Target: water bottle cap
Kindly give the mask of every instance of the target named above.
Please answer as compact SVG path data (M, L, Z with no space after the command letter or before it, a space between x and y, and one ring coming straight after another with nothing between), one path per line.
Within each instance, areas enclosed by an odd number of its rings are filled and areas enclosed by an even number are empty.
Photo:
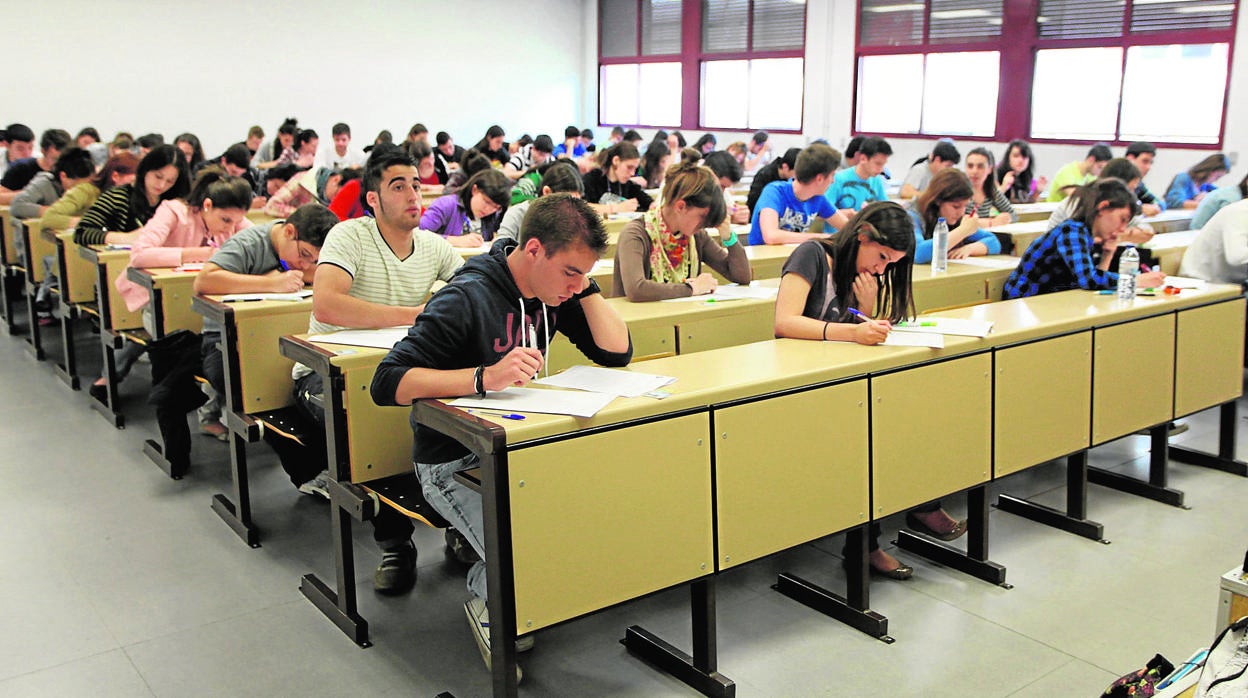
M942 223L946 222L945 218L941 217L938 218L938 223Z

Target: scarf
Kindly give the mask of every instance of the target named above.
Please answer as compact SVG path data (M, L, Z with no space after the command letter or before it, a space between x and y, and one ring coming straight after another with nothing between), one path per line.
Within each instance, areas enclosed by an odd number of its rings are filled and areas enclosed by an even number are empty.
M677 237L669 231L660 214L660 208L656 206L644 214L643 219L644 226L652 246L650 255L651 271L651 280L662 283L684 283L698 268L697 251L690 238L683 236Z

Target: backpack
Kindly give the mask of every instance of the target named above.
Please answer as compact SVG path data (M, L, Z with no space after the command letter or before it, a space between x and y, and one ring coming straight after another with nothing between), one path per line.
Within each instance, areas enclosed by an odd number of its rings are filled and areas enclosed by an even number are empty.
M1221 632L1213 643L1201 672L1195 694L1196 698L1241 698L1248 695L1248 675L1245 671L1248 666L1248 615L1233 623Z

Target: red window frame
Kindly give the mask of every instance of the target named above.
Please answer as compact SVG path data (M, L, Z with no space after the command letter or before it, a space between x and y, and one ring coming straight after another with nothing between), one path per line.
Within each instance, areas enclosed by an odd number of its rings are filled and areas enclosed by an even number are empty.
M1036 53L1040 49L1105 47L1122 49L1123 72L1125 76L1127 49L1134 46L1225 43L1229 44L1227 80L1224 90L1221 123L1216 144L1154 142L1156 146L1201 150L1220 150L1224 142L1231 73L1239 11L1239 0L1229 0L1235 4L1230 28L1156 32L1130 32L1133 2L1126 2L1121 36L1083 39L1041 39L1038 35L1039 0L1007 0L1003 3L1002 32L998 39L955 43L929 43L931 0L924 0L924 40L920 43L901 46L862 46L861 41L862 0L859 0L855 38L853 121L852 133L857 134L859 63L862 57L876 55L923 54L974 51L999 51L1001 58L995 135L991 137L933 133L890 133L868 132L872 135L900 138L937 138L948 135L963 141L1006 142L1020 137L1033 143L1090 145L1092 140L1040 138L1031 138L1031 95ZM1121 108L1115 120L1115 138L1109 144L1123 147L1130 143L1120 139Z
M681 0L681 52L672 54L642 55L642 0L606 0L615 2L628 1L636 2L636 51L634 56L606 57L602 56L602 23L600 10L598 25L598 79L601 80L601 67L609 65L680 62L682 78L681 124L611 124L627 128L657 128L691 130L705 130L700 122L701 102L701 64L706 61L727 60L747 60L773 58L806 58L806 36L802 35L802 46L796 49L755 51L748 48L742 52L707 53L702 51L702 0ZM754 0L749 0L747 38L747 47L752 46L754 26ZM804 88L802 94L802 126L795 130L769 129L770 133L802 134L804 126ZM603 124L601 109L602 102L600 94L596 112L599 124ZM750 130L743 124L738 130ZM808 12L808 1L805 6Z

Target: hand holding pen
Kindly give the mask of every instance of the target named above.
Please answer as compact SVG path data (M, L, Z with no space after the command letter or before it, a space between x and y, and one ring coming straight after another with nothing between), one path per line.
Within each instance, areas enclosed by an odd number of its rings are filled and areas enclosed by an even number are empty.
M849 308L848 312L862 322L854 328L854 340L858 343L866 345L874 345L885 341L891 329L891 324L886 320L875 320L854 308Z

